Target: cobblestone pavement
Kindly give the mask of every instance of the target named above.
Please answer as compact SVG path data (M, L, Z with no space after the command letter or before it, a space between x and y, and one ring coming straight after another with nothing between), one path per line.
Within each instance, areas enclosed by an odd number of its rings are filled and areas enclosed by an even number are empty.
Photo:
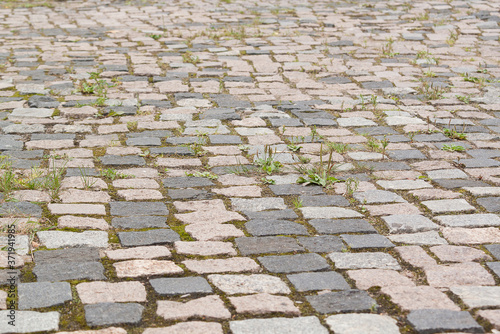
M0 333L42 332L103 334L245 333L500 333L500 43L500 1L245 1L241 0L101 1L20 2L16 0L0 2L0 221L4 234L0 238Z

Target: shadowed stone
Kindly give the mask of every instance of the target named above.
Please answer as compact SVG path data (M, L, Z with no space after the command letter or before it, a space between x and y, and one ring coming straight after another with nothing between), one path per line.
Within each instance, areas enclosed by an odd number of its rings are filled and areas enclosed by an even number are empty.
M86 321L89 326L99 326L121 324L138 324L141 320L144 308L142 305L135 303L101 303L103 304L86 305L84 306L85 312L85 317Z

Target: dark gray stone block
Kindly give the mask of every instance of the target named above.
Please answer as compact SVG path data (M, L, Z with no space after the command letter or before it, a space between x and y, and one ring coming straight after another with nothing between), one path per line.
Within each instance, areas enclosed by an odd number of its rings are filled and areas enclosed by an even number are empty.
M127 139L126 144L129 146L161 146L161 139L156 137L139 137L135 138L131 138Z
M29 202L8 202L0 204L0 216L13 215L19 215L35 217L41 217L42 213L41 207L33 203Z
M500 277L500 262L486 262L487 266L499 277Z
M306 227L300 224L284 220L251 220L245 224L247 231L251 234L255 236L287 235L308 235Z
M362 219L339 219L335 220L329 219L313 219L308 222L316 229L318 233L323 234L331 234L354 233L377 233L374 227L368 222Z
M209 135L208 138L209 136L210 143L215 145L220 144L242 144L242 141L240 137L236 135Z
M136 232L117 232L121 244L123 247L140 246L162 244L172 244L176 241L179 241L180 239L179 235L174 231L170 229L156 229L152 230Z
M301 121L299 119L293 118L277 118L275 119L270 119L271 126L274 127L284 127L282 126L289 127L296 127L301 126L303 125Z
M91 262L100 260L99 251L97 248L91 247L78 247L74 248L70 248L53 250L43 250L34 252L34 259L36 264L43 264L66 263Z
M401 162L358 162L358 166L366 168L371 169L375 171L380 171L399 170L411 170L410 166L405 163Z
M9 150L22 150L24 146L24 142L20 140L16 139L12 137L2 136L0 136L0 151Z
M385 80L386 81L371 81L363 82L362 84L363 88L370 89L376 89L391 88L395 86L389 81Z
M143 157L137 156L129 155L131 156L120 156L110 155L106 155L102 157L101 156L100 160L103 165L110 166L125 166L129 165L136 166L145 166L145 161Z
M278 196L295 195L320 195L324 194L322 187L318 186L306 186L295 184L282 184L278 185L270 185L269 187L274 194Z
M267 219L279 220L288 219L294 219L298 218L298 215L292 210L294 209L286 209L282 210L262 211L259 212L257 211L243 211L244 214L250 219L260 220Z
M316 311L325 314L332 313L355 312L371 311L370 310L377 306L376 301L370 297L366 291L351 289L352 290L347 290L336 292L327 293L319 295L306 296L307 300Z
M243 237L235 239L236 244L241 254L245 256L254 254L277 253L300 252L304 251L304 248L298 244L294 238L279 236L273 236L269 237Z
M500 166L500 162L496 160L484 158L476 158L472 159L465 159L455 160L456 163L462 164L467 168L480 168L495 167Z
M214 292L211 287L208 283L206 279L202 277L184 277L180 278L163 278L151 279L150 283L157 294L171 296L189 294L206 294Z
M187 145L197 143L199 142L199 138L192 136L190 137L171 137L166 139L165 142L174 145Z
M322 236L304 237L297 237L299 243L307 249L308 251L318 253L338 252L345 248L342 241L339 237L335 236L327 235Z
M144 308L142 305L135 303L99 303L101 304L86 305L84 306L86 322L90 326L100 326L120 324L138 324L141 320Z
M373 248L381 248L394 247L395 245L388 239L384 236L378 234L356 235L344 234L340 237L347 243L349 247L354 249Z
M153 227L162 228L167 228L168 226L166 223L166 217L158 216L133 216L129 217L113 218L112 221L112 226L116 228L123 229L136 229L155 228Z
M161 202L122 202L110 202L110 214L113 216L140 216L157 215L168 216L169 212L165 204Z
M300 200L302 201L302 205L306 207L335 206L349 206L350 204L348 200L342 196L338 195L318 195L314 196L300 196Z
M331 271L326 272L319 272L305 273L293 274L287 275L287 277L293 285L297 291L305 291L328 290L349 290L350 288L349 284L344 279L341 274Z
M426 159L425 155L420 152L421 151L414 149L416 150L400 150L388 151L388 156L392 159L397 160L401 160L422 159Z
M449 138L444 135L445 134L439 133L434 133L432 134L418 134L413 137L413 141L418 142L442 142L449 141Z
M182 188L201 187L212 186L215 184L206 178L196 177L173 177L167 178L162 180L163 184L165 188Z
M193 189L168 189L167 191L170 198L174 200L179 199L187 199L194 200L192 199L199 200L209 199L214 195L205 190Z
M148 150L152 153L150 154L174 155L191 156L193 156L194 155L193 150L188 147L182 146L175 146L173 147L153 147Z
M306 126L337 126L337 122L331 119L325 118L313 118L303 117L302 120Z
M58 107L60 103L55 99L49 96L33 95L28 100L28 106L31 108L56 108Z
M72 299L71 285L66 282L36 282L32 283L20 283L18 287L19 309L30 309L48 307L64 304L67 301L73 300Z
M493 244L489 245L485 245L485 247L496 259L500 260L500 244Z
M476 202L490 212L500 212L500 197L484 197L482 198L478 198Z
M419 334L428 334L452 331L474 333L484 333L484 329L476 322L468 312L464 311L456 311L440 309L419 309L419 310L411 310L407 317L408 321Z
M330 269L330 266L324 258L317 254L313 253L308 253L306 254L271 256L266 256L257 258L264 268L270 272L277 273L291 273L313 271L320 271Z
M50 282L69 280L105 280L107 279L104 273L104 266L99 262L79 262L71 263L60 262L56 263L48 263L38 264L34 267L33 272L36 276L39 282L46 281L52 281Z

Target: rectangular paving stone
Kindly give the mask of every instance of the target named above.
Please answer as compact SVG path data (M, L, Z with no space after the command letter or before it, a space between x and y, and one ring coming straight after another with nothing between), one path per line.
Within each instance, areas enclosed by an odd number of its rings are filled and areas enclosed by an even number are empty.
M180 278L164 278L150 279L149 281L156 293L160 295L173 296L177 295L192 294L208 294L214 292L206 279L202 277L182 277Z
M333 252L327 256L334 262L336 268L341 269L385 269L400 270L401 268L399 264L396 259L389 254L380 252L358 253L349 253Z
M124 156L110 155L106 155L102 157L101 156L100 160L103 165L108 166L120 166L118 167L131 165L134 166L145 166L146 162L143 157L137 156Z
M8 310L0 310L0 316L3 321L0 321L0 333L20 333L43 332L57 331L59 328L60 313L52 311L52 312L19 311L15 311L15 328L4 319L9 319L10 311Z
M341 237L348 246L353 249L374 248L389 248L395 246L387 237L377 234L355 235L346 234L342 234Z
M251 220L275 219L280 220L286 220L288 219L293 220L298 218L298 215L292 210L294 209L285 209L283 210L261 211L242 211L244 215L245 215Z
M331 234L354 233L378 233L375 229L368 221L361 219L311 219L308 224L312 225L318 233L323 234Z
M161 317L167 320L186 320L190 318L213 319L227 319L231 317L231 313L226 308L219 296L215 295L210 295L185 302L167 301L161 300L157 302L158 306L157 310L157 314Z
M18 286L18 297L19 309L28 309L48 307L64 304L67 301L72 300L72 293L70 284L66 282L35 282L33 283L20 283Z
M287 275L287 277L295 288L296 290L301 291L331 290L349 290L350 288L349 284L345 280L342 275L336 272L330 271L325 272L319 272L303 273L293 274Z
M429 285L436 287L468 286L483 286L494 285L495 281L492 275L478 263L470 262L462 263L444 265L440 265L432 267L426 267L424 269Z
M320 323L318 318L313 316L307 316L309 317L286 318L281 317L265 319L253 319L234 321L229 321L230 330L235 334L269 333L280 334L290 333L303 334L311 333L320 334L327 334L328 330Z
M274 273L288 273L312 271L318 271L330 269L330 266L323 257L314 253L310 253L306 254L288 255L258 257L257 259L264 267L267 270Z
M265 237L248 237L236 238L235 242L238 249L242 255L264 254L267 253L277 253L300 252L304 251L304 247L298 244L296 240L293 238L281 236L269 236Z
M181 188L202 187L212 186L215 184L207 178L193 177L171 177L162 180L163 184L165 188Z
M277 196L298 195L320 195L324 194L322 187L318 186L308 186L304 187L303 185L293 184L280 184L276 185L270 185L269 187L273 193Z
M313 196L309 195L303 195L298 199L302 201L302 205L306 207L325 206L341 206L345 207L350 205L349 201L345 197L338 195L317 195Z
M48 262L48 263L39 264L35 265L33 272L39 282L52 281L50 282L70 280L105 280L107 279L104 273L104 266L99 262L85 262L67 263L63 262L53 263Z
M36 265L43 264L47 264L79 262L87 262L98 261L100 260L99 249L94 247L74 247L76 248L71 248L51 250L40 250L34 252L34 257Z
M281 210L288 209L282 198L257 198L251 199L235 198L231 198L231 202L233 210L238 211L261 211L275 209Z
M460 212L475 211L477 209L471 205L464 199L445 199L441 200L422 201L421 203L434 213Z
M308 251L318 253L325 253L338 251L342 251L342 249L346 249L342 241L339 237L335 236L327 235L322 236L302 237L297 237L299 243L307 249Z
M393 235L387 236L391 241L397 243L415 245L437 245L448 244L448 241L442 237L440 235L438 231L429 231L425 232L421 232L405 234Z
M114 216L147 216L151 215L168 216L169 212L165 204L161 202L110 202L110 214Z
M99 326L123 324L139 324L141 320L144 309L144 306L136 303L100 303L102 304L84 305L86 323L90 326Z
M93 215L106 215L105 206L100 204L64 204L52 203L48 204L48 208L52 214L57 215L70 214Z
M250 234L254 236L262 236L285 235L308 235L307 228L303 225L293 222L285 220L252 220L246 223L245 222L245 227Z
M301 210L304 218L309 219L334 218L352 218L363 217L363 215L353 210L337 207L303 207L298 210Z
M433 309L423 309L419 310L412 310L407 317L408 321L411 325L419 334L436 333L453 331L473 333L484 333L484 329L476 322L468 312L464 311L441 310Z
M500 307L500 286L453 286L455 287L450 287L450 291L454 294L458 296L468 307L473 308Z
M351 289L336 292L332 292L316 295L306 296L307 300L316 311L323 314L336 313L369 311L377 307L376 301L370 297L366 291Z
M500 217L495 214L471 214L467 215L454 215L438 216L434 217L439 223L445 226L452 227L475 227L496 226L500 226Z
M424 216L420 215L392 215L382 217L386 224L389 228L390 233L411 233L427 231L432 230L436 230L440 227Z
M207 277L210 282L223 292L230 295L239 294L265 293L276 294L289 294L290 290L286 283L278 277L269 275L262 274L240 275L228 275L212 274Z
M108 233L103 231L68 232L64 231L39 231L37 235L41 243L48 248L78 247L87 246L85 247L107 248L108 244Z
M325 320L330 329L339 334L346 333L357 333L361 334L365 333L378 334L398 334L400 332L395 319L385 315L371 314L364 314L356 313L354 314L341 314L329 316Z
M118 232L117 234L121 244L123 247L140 246L152 245L163 244L172 244L175 242L180 240L180 236L174 231L170 229L154 229L152 230L136 232Z
M498 260L500 260L500 244L493 244L489 245L485 245L484 247Z
M500 197L485 197L477 199L477 203L486 209L487 211L492 212L500 212Z
M133 229L158 228L165 228L169 226L166 223L166 217L156 216L133 216L129 217L112 218L112 226L116 228L123 229Z

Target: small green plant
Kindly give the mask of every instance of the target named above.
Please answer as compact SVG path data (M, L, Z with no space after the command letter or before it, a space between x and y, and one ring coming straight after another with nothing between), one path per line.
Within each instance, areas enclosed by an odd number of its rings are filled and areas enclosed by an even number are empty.
M350 146L348 144L342 143L332 142L328 142L327 144L328 148L340 154L344 154L346 152L350 149Z
M378 141L374 138L370 138L372 137L368 138L367 147L373 151L378 151L380 149L380 145Z
M250 146L249 145L245 145L242 144L238 145L238 149L242 151L242 152L246 152L250 150Z
M45 186L48 191L50 196L52 200L57 200L58 198L62 183L62 179L64 174L66 170L67 160L63 162L62 166L58 166L57 161L53 156L49 161L48 172L46 176L45 182Z
M460 152L465 151L465 148L462 146L450 144L451 145L449 145L446 144L441 147L441 150L455 152Z
M277 172L284 166L280 162L275 160L276 158L276 149L273 151L271 147L267 145L266 145L264 149L264 156L260 158L259 153L257 156L255 160L255 164L260 167L261 167L263 171L270 175L275 172Z
M425 99L430 100L436 100L441 99L443 98L443 94L447 92L447 89L443 87L440 87L426 81L422 81L421 85L416 89L418 93L424 95Z
M148 37L150 37L155 40L159 40L162 36L163 35L155 34L149 34Z
M182 55L182 57L184 62L186 63L190 63L194 65L195 65L201 62L201 61L198 56L192 54L192 52L188 51Z
M261 179L261 180L263 183L264 184L272 185L276 184L276 180L264 177L262 178Z
M290 151L295 152L299 152L302 147L303 146L298 146L294 144L288 144L287 147Z
M196 177L200 177L207 178L211 180L215 180L219 178L218 177L216 174L211 173L207 171L203 172L199 172L197 171L193 173L190 173L186 172L185 175L187 176Z
M324 187L337 182L341 181L332 175L335 165L332 158L333 154L333 149L329 149L329 155L327 163L323 161L323 144L321 144L320 151L320 161L318 167L311 168L304 171L305 175L300 177L296 182L300 184L306 184L304 185L315 184Z
M320 141L319 140L323 139L323 136L318 134L316 126L314 125L311 130L310 136L311 138L311 142L314 142L316 140Z
M465 133L458 132L456 129L443 128L443 134L452 139L462 140L466 140L467 136Z
M84 187L86 190L90 189L96 184L98 180L97 179L92 177L89 175L88 174L85 168L83 168L79 167L80 175L80 177L84 186Z
M346 190L346 195L351 196L352 196L355 191L357 191L357 190L359 186L359 179L350 177L345 180Z
M303 200L299 198L294 198L292 201L293 204L296 209L303 207Z
M462 102L466 104L469 104L470 102L471 97L470 95L466 95L462 96L457 95L456 98Z
M388 140L385 135L384 137L381 141L380 139L381 152L383 156L383 160L385 158L386 150L389 144L389 140Z
M392 37L388 39L387 38L387 43L382 46L381 51L384 56L391 58L397 55L399 55L399 53L396 53L395 54L393 45L394 41Z
M108 168L99 171L101 177L105 177L104 178L109 180L112 181L116 179L132 178L136 176L132 175L131 175L120 173L116 170L112 168Z

